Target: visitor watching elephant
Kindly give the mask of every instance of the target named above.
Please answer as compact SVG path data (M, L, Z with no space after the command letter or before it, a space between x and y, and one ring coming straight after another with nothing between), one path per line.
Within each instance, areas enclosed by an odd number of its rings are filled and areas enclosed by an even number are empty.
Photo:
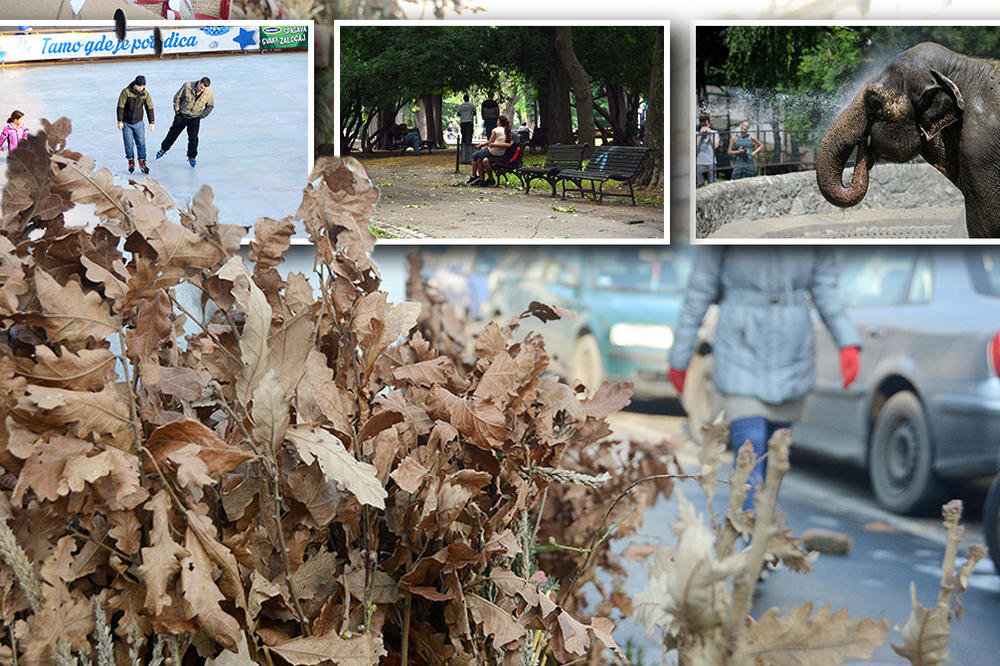
M749 133L750 122L745 120L740 123L740 132L731 136L727 152L731 156L733 165L732 180L756 176L756 167L754 158L763 148L763 143Z

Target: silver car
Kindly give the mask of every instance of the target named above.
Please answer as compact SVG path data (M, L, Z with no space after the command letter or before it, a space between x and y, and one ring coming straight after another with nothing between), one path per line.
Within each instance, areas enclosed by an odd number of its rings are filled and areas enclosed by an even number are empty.
M846 391L842 388L838 350L816 314L817 387L807 399L803 419L792 427L794 446L866 467L877 503L897 513L917 513L930 508L942 498L946 482L996 474L1000 420L1000 247L886 247L842 249L839 288L848 316L857 327L863 340L860 376ZM690 398L710 406L703 392ZM691 390L707 389L707 382L701 381ZM696 416L703 420L712 416L704 411ZM710 340L701 350L710 354ZM710 356L698 360L710 366Z

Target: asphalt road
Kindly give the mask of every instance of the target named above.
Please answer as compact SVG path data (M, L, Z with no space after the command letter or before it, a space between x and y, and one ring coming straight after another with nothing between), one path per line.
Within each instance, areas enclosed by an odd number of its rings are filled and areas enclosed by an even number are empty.
M795 455L793 446L792 469L785 478L779 496L779 509L787 515L787 523L799 534L811 527L829 528L852 537L854 544L847 556L821 555L809 574L797 574L782 568L773 572L757 588L752 614L757 618L770 607L779 607L781 616L793 607L811 600L816 608L828 603L835 610L847 606L851 616L885 618L890 620L889 642L901 643L901 635L895 627L904 625L910 613L910 581L915 582L919 602L928 607L936 604L945 536L939 519L931 517L915 519L897 516L879 508L873 501L864 472ZM978 564L962 600L963 616L953 621L948 664L967 666L994 665L1000 662L1000 633L995 630L1000 611L1000 578L987 557ZM618 435L648 438L683 436L684 421L675 403L645 403L610 418ZM673 544L675 540L668 526L675 519L676 501L664 499L648 511L640 535L614 543L615 551L624 550L630 541ZM628 647L633 664L662 664L658 639L645 637L643 630L629 619L623 619L614 634L620 645ZM983 543L979 515L985 488L980 484L958 489L966 506L966 540L959 554L965 554L967 543ZM633 597L644 587L647 578L645 563L625 562L629 572L625 588ZM870 661L851 662L861 664L908 664L886 644L877 650ZM686 496L703 512L706 507L699 487L692 482L682 487ZM695 445L689 443L681 458L689 470L697 469ZM716 510L723 510L726 497L716 497Z

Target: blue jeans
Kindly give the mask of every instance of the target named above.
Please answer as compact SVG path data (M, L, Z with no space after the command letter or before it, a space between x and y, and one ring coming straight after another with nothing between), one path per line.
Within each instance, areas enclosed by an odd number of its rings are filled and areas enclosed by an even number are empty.
M483 148L476 151L472 154L472 159L473 163L480 159L488 157L493 154L487 148Z
M735 420L730 425L732 446L735 454L748 439L751 443L758 461L748 479L750 490L742 507L744 511L756 508L754 499L757 488L763 484L766 474L766 458L761 459L767 451L767 443L777 430L790 427L788 423L773 423L760 416L753 416ZM736 460L734 456L734 466Z
M129 159L133 159L135 156L133 146L133 140L135 145L135 149L138 154L138 158L142 160L146 159L146 151L143 121L134 124L124 123L122 131L125 152L125 156Z

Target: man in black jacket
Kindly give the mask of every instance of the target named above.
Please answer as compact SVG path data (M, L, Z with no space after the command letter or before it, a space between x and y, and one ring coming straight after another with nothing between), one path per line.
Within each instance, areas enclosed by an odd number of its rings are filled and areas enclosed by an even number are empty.
M117 126L122 132L129 173L134 173L136 152L141 171L145 174L150 173L146 161L146 151L143 122L143 114L144 108L148 117L150 132L154 131L154 113L152 100L149 94L145 89L146 81L144 76L139 75L120 94L117 105Z

